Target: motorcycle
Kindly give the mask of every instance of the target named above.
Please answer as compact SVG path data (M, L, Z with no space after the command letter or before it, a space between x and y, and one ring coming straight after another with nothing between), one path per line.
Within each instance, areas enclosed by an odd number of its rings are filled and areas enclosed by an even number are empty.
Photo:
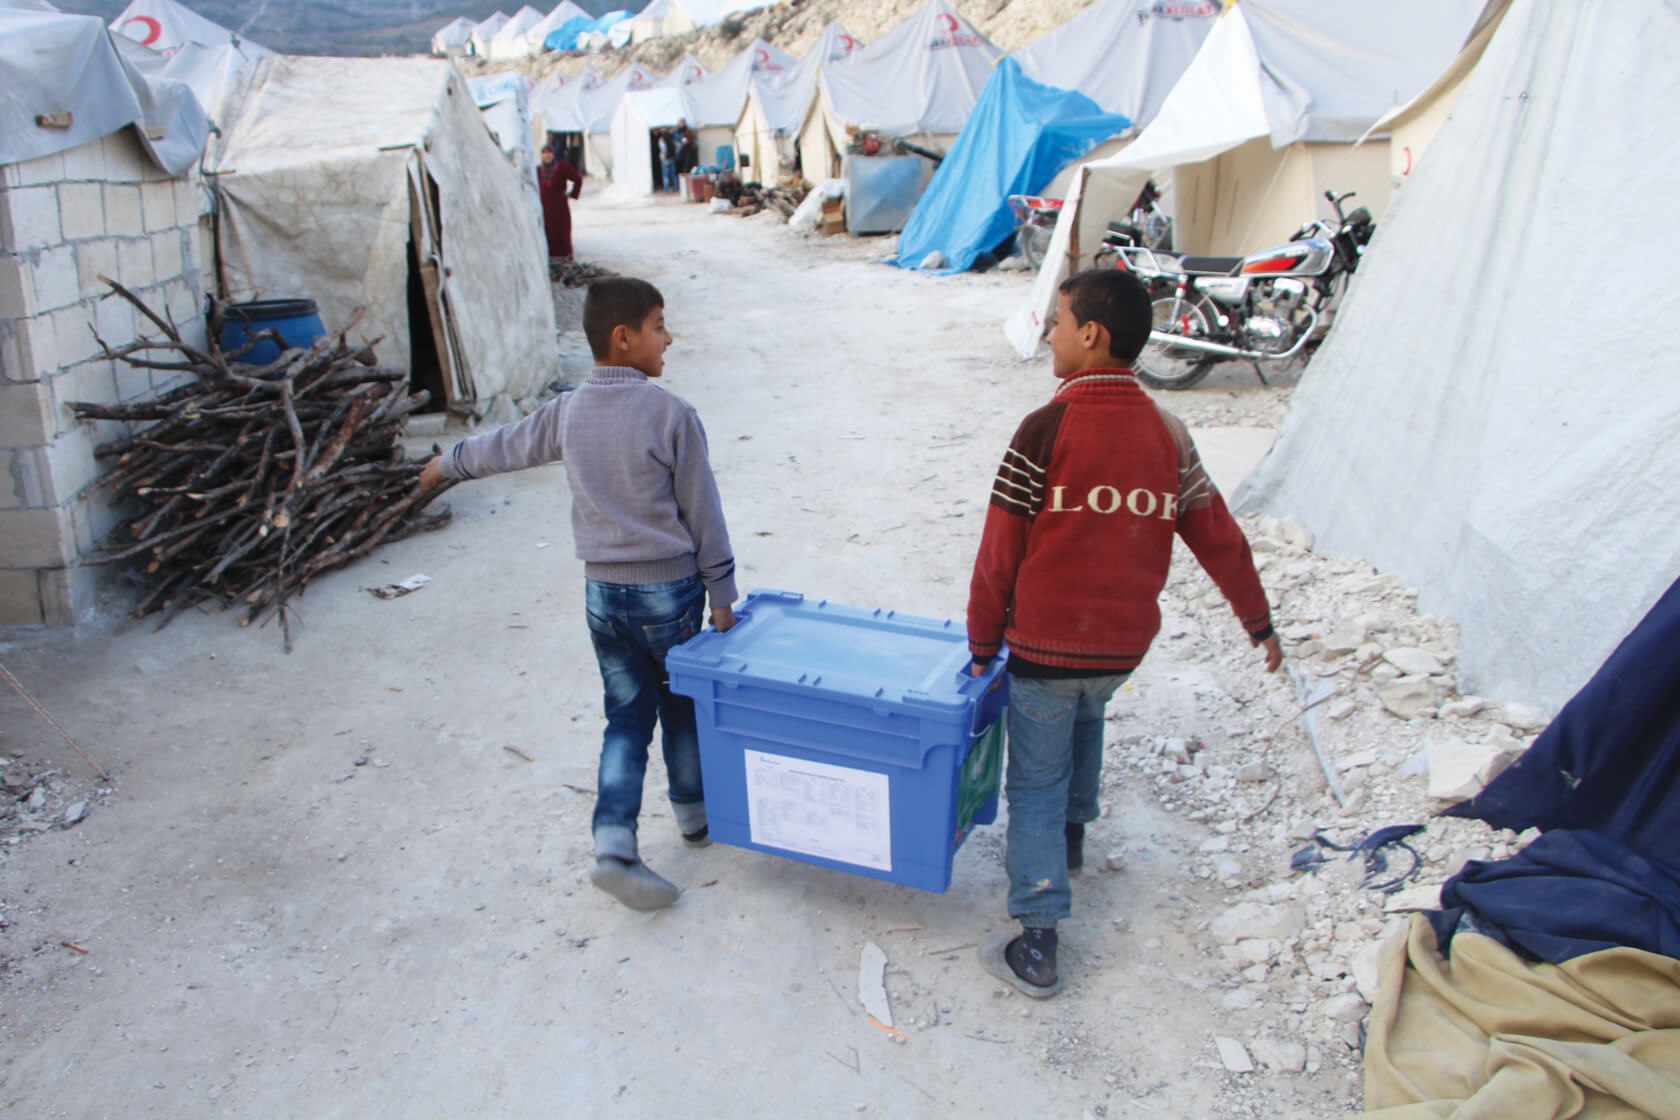
M1130 271L1146 284L1152 296L1153 330L1134 368L1143 384L1162 389L1188 389L1203 380L1217 362L1251 360L1262 383L1267 383L1259 363L1289 360L1323 339L1348 281L1375 229L1374 221L1364 206L1344 215L1342 203L1355 192L1337 196L1324 192L1336 215L1335 224L1317 218L1300 229L1288 243L1242 258L1198 257L1174 254L1136 244L1106 244L1097 262Z
M1032 195L1012 194L1007 197L1007 202L1014 216L1016 247L1031 269L1036 271L1042 263L1049 246L1055 225L1063 205L1063 200Z

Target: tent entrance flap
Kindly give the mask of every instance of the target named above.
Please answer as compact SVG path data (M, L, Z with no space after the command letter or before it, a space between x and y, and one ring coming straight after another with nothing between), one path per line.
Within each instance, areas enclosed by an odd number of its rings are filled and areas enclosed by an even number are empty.
M458 341L454 339L445 310L441 270L441 224L438 219L439 199L437 184L426 171L422 154L416 149L408 167L411 228L409 263L411 384L416 388L431 391L433 404L440 408L451 408L457 400ZM415 303L424 308L424 327Z

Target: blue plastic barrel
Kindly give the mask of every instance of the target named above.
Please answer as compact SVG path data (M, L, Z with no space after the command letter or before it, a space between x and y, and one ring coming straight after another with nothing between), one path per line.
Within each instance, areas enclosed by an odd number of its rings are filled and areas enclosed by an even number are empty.
M307 348L326 332L314 300L300 298L251 301L228 305L223 308L224 320L218 344L223 352L232 352L246 345L252 335L263 330L274 329L286 343L286 348ZM284 351L270 339L263 339L237 360L244 364L266 365L277 360Z

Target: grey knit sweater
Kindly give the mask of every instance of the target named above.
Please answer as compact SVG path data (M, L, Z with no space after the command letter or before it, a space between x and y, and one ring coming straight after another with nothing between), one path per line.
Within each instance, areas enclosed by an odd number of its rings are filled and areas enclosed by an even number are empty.
M597 367L582 385L551 400L522 420L459 442L440 461L447 478L473 479L564 460L571 492L574 547L588 578L618 584L649 585L701 574L713 610L735 601L734 561L717 486L709 462L706 436L694 407L629 367Z

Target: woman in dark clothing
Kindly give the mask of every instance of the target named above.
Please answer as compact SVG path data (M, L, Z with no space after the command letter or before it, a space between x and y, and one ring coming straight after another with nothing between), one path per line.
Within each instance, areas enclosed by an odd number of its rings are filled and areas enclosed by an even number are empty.
M567 183L572 183L569 199L578 199L584 179L573 165L560 155L558 140L552 140L543 150L539 178L540 196L546 234L548 257L553 258L569 258L573 255Z

